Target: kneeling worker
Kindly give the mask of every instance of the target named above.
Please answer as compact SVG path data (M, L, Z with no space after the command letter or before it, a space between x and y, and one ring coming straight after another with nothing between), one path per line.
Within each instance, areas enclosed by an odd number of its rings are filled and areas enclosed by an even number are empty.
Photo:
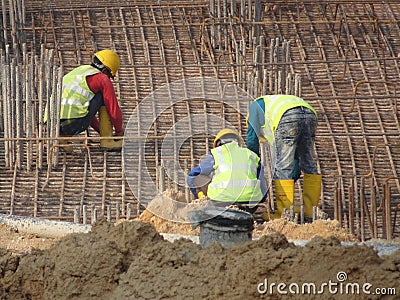
M89 65L83 65L74 69L63 77L62 84L62 94L60 116L60 136L72 136L87 130L89 126L99 133L101 137L113 137L113 126L115 131L115 136L124 136L124 131L122 125L122 112L117 100L114 88L111 81L115 76L120 66L120 58L113 50L103 50L94 54L93 62ZM111 149L122 149L122 139L100 139L100 146L106 150ZM95 117L99 111L99 120Z
M258 156L250 150L241 146L242 140L239 134L234 130L226 128L218 133L213 143L214 149L201 160L200 164L191 170L187 178L187 183L196 199L199 191L205 192L212 203L218 206L227 206L234 204L252 213L257 209L256 204L265 201L267 194L267 189L262 165ZM206 176L210 181L206 189L201 190L201 185L204 185L204 181L200 184L197 183L198 179ZM249 208L240 206L248 204L253 205Z

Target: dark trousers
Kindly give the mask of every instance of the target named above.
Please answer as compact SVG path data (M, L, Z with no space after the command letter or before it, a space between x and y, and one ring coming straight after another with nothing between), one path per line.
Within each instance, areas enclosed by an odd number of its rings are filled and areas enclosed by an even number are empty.
M251 204L244 203L240 203L232 202L234 203L229 202L225 202L212 200L210 198L209 203L210 206L222 207L226 207L230 205L237 205L239 209L243 210L252 214L258 209L257 203Z
M60 119L60 135L75 135L80 133L88 129L94 117L99 110L102 105L104 105L104 100L103 96L101 92L99 92L90 100L88 109L88 113L85 117L72 119Z

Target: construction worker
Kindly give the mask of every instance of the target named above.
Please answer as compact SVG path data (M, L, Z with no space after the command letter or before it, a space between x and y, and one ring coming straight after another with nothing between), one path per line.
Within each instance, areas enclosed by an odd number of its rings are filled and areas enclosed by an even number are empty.
M322 176L318 173L316 164L313 158L313 149L317 124L317 115L315 109L304 100L296 96L290 95L266 95L258 98L250 104L248 116L248 128L246 139L248 148L259 155L259 140L268 141L271 146L275 157L273 169L273 176L276 198L276 212L272 215L272 219L276 218L280 218L284 208L289 209L294 203L294 183L300 176L303 171L303 194L304 214L306 218L312 218L312 212L313 206L317 206L320 198Z
M255 205L265 200L267 192L263 169L258 156L253 152L241 146L243 142L239 134L234 129L225 128L220 131L215 138L213 145L214 148L201 160L199 165L192 169L188 175L187 182L195 198L197 199L199 191L203 193L210 198L212 203L218 206L227 206L235 204L247 211L253 213L258 207ZM199 183L198 178L201 178ZM207 178L210 180L203 180Z
M74 69L63 77L62 86L62 95L60 117L60 136L70 136L78 134L88 129L89 125L102 136L100 137L109 137L113 136L113 126L115 130L115 136L124 136L124 131L122 125L122 112L117 100L114 88L110 79L114 78L120 66L120 58L113 50L102 50L94 54L93 60L90 65L83 65ZM100 139L100 147L107 149L122 149L122 139ZM99 111L99 120L95 117Z

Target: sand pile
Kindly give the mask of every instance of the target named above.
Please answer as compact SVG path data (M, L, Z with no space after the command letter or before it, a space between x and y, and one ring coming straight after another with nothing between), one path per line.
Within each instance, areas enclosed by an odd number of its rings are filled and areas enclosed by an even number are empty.
M161 195L156 196L149 204L146 210L144 210L138 218L139 221L151 223L155 227L158 232L163 233L190 235L199 235L199 229L193 230L189 223L188 212L191 210L199 209L207 204L208 199L204 198L193 201L190 203L186 203L185 196L182 192L177 192L168 189Z
M340 226L338 220L317 220L311 223L306 223L301 225L284 219L277 219L257 226L253 232L253 237L259 237L263 235L268 235L274 233L282 233L287 239L310 240L313 238L318 236L323 238L334 237L342 241L358 241L356 237Z
M312 296L306 299L381 299L381 296L363 293L340 295L337 289L335 297L325 284L331 282L338 284L344 279L337 274L348 277L343 283L354 283L362 286L369 282L372 286L367 290L371 292L378 288L395 288L400 292L400 251L389 256L380 257L368 246L355 246L343 247L337 238L315 238L304 247L296 247L279 233L263 236L258 240L227 250L215 244L206 249L201 249L199 245L183 239L171 243L164 240L150 224L137 221L119 223L116 227L101 219L93 227L90 233L72 234L63 238L48 249L34 251L26 256L12 256L5 250L0 250L0 299L182 299L303 299L305 294L285 295L277 291L276 286L270 290L272 283L285 283L287 293L289 284L296 293L295 284L311 283L320 289L325 286L322 294Z
M163 194L152 200L146 210L139 216L138 220L150 223L155 227L158 232L163 233L167 233L187 235L199 235L199 228L192 230L188 217L188 211L194 209L198 209L207 204L207 198L203 198L188 204L185 201L184 194L170 190L166 190ZM300 225L285 219L278 219L260 224L255 224L255 228L253 232L253 238L274 233L281 233L288 239L310 240L318 235L323 238L334 237L342 241L357 241L357 238L339 225L338 221L334 220L317 220L312 223L308 223ZM173 218L179 221L169 221ZM184 206L180 206L179 203L184 203ZM164 216L169 216L169 219L164 218ZM161 213L155 214L152 212L159 212Z
M373 248L366 245L341 246L340 241L354 241L354 237L341 228L337 221L319 220L310 224L299 225L282 219L268 222L256 226L252 236L260 239L226 250L216 243L205 249L187 239L182 238L171 243L165 240L158 232L198 235L198 229L192 230L187 218L187 211L201 207L206 203L203 199L189 205L181 205L173 199L184 199L183 195L168 192L149 203L152 211L163 210L182 222L169 221L145 209L137 220L120 222L111 224L102 219L97 222L89 233L72 234L53 242L48 248L13 255L11 251L0 249L0 299L62 299L94 299L98 300L121 299L264 299L397 299L392 295L384 297L375 293L377 288L384 288L386 293L400 293L400 250L390 255L379 256ZM297 247L286 239L312 239L303 247ZM277 284L285 284L284 288L278 291Z

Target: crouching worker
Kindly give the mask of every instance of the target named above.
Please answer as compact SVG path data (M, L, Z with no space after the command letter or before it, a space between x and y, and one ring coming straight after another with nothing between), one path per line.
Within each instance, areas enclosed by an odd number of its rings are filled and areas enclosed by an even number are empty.
M187 182L195 198L198 198L199 193L204 193L210 200L213 205L220 206L238 205L238 207L253 214L257 208L257 204L264 201L267 195L267 189L262 165L258 156L249 149L242 147L242 140L239 134L234 130L226 128L218 133L214 141L212 150L200 161L199 165L192 169L188 175Z
M122 112L117 100L114 88L111 81L115 76L120 66L120 58L113 50L103 50L94 54L93 62L89 65L83 65L76 68L71 71L64 76L62 82L62 94L60 116L60 136L71 136L76 135L88 129L90 125L102 137L113 137L113 127L115 130L115 136L124 136L124 131L122 125ZM122 147L122 139L110 139L100 139L100 146L106 150L120 150ZM99 112L99 119L95 116Z

